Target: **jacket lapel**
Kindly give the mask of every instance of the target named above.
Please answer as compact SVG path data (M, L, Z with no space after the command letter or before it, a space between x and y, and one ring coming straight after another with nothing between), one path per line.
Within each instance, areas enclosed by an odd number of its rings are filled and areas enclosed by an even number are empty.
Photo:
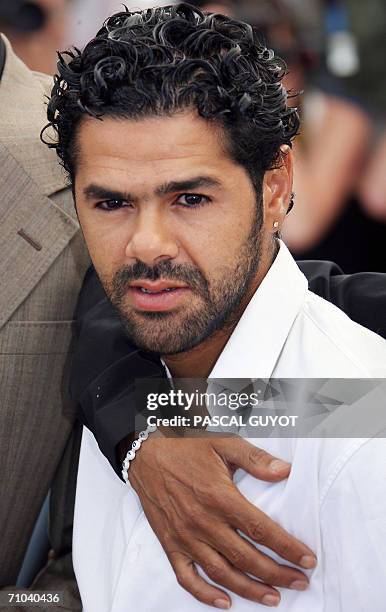
M2 239L0 245L0 275L2 287L0 293L0 328L4 325L18 307L26 298L71 239L79 230L77 222L43 194L27 173L0 143L0 218Z
M6 62L0 85L0 214L1 232L0 255L0 275L2 288L0 294L0 329L32 290L79 229L70 191L67 187L64 173L58 162L55 152L39 141L40 130L46 125L45 96L49 94L52 81L50 77L33 73L15 56L8 41L3 36L6 46Z

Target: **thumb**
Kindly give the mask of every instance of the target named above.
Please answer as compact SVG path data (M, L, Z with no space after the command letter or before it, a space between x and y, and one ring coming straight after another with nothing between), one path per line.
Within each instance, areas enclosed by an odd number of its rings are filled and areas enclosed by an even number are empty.
M291 469L291 464L277 458L260 448L256 447L242 438L238 437L224 438L216 441L216 450L225 462L232 465L234 469L243 469L251 475L261 480L271 482L278 482L288 477Z

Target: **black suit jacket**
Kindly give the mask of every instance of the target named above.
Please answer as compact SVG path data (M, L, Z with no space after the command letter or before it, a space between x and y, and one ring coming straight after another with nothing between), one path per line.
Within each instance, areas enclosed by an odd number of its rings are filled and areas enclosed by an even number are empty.
M137 408L133 382L137 378L162 378L166 376L159 360L139 351L126 337L119 319L107 298L93 268L87 272L77 307L78 329L78 343L73 364L71 380L71 393L79 408L78 417L93 433L101 450L119 476L121 468L117 460L116 451L118 443L135 430L134 423ZM320 261L304 261L297 264L308 279L310 290L333 303L346 312L350 318L386 338L386 274L374 273L362 273L345 276L335 263Z

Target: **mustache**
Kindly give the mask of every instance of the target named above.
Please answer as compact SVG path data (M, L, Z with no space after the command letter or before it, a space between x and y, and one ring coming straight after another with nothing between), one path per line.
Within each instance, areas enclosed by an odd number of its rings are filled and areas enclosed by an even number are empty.
M208 298L209 292L209 283L205 277L199 269L188 264L173 264L168 260L164 260L154 266L149 266L143 262L139 261L131 266L126 266L118 270L115 274L111 284L114 295L118 297L123 297L127 290L130 283L134 281L143 280L156 281L160 280L181 282Z

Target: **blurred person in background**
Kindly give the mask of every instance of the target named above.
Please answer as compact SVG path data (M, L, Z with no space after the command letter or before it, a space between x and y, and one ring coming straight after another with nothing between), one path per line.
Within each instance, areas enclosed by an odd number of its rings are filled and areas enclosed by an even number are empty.
M295 255L301 255L320 243L338 219L355 187L368 144L371 124L366 113L356 105L333 92L323 92L315 81L315 74L319 73L319 55L309 56L295 15L282 0L259 0L255 2L244 0L249 17L264 34L269 42L287 62L289 71L286 82L287 89L295 93L304 90L304 94L294 99L292 103L300 107L302 119L302 134L295 144L295 165L294 186L296 194L296 205L288 219L284 232L284 238ZM324 256L342 264L341 257ZM309 258L321 259L315 254Z
M370 270L385 271L386 263L384 244L386 236L386 183L385 179L386 157L385 115L386 103L385 84L386 25L385 16L386 6L384 0L371 0L364 5L353 0L325 0L314 10L314 24L319 20L323 44L320 50L320 62L304 71L305 80L303 102L303 130L305 138L297 143L296 191L298 195L296 207L288 222L285 238L295 254L302 257L317 259L330 259L337 262L348 272ZM329 131L333 134L329 141L327 135ZM288 4L297 4L292 0L288 0ZM294 68L289 61L290 72Z
M66 36L68 32L68 11L71 0L35 0L31 1L19 0L0 0L0 29L7 37L11 43L15 53L31 70L53 75L56 67L57 57L57 50L67 43Z
M372 147L366 168L359 182L359 194L361 202L368 214L386 224L386 4L385 0L371 0L365 4L352 0L347 0L347 7L350 25L357 42L359 59L358 70L345 83L348 93L358 99L361 104L365 105L372 117L374 126Z

